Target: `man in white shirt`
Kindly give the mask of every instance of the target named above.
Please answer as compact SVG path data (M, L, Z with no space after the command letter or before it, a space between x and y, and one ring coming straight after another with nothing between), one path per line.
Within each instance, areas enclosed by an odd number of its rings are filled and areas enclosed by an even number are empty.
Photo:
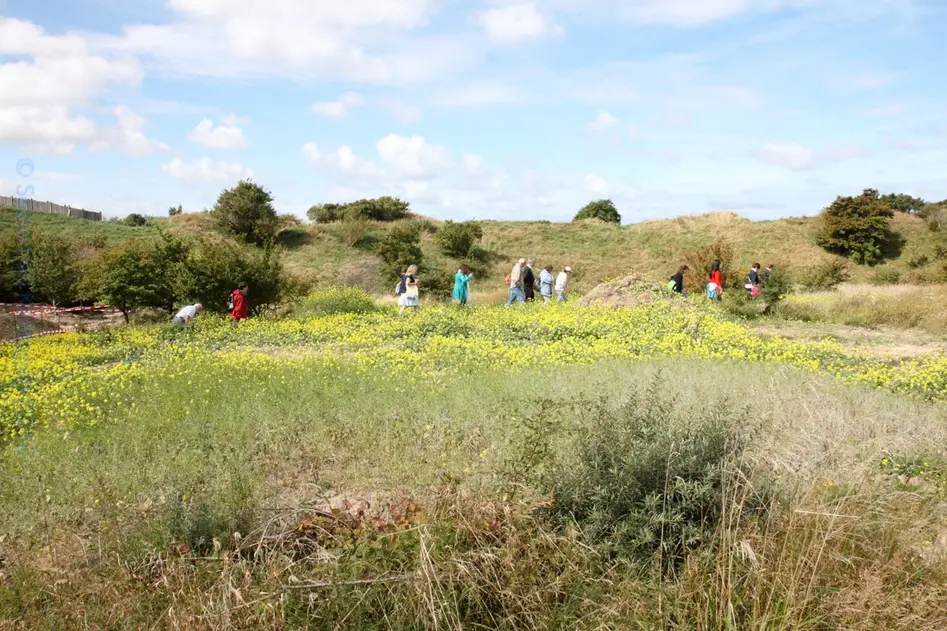
M179 311L173 318L172 323L177 326L183 326L189 323L193 319L202 311L202 305L198 302L197 304L186 306Z
M558 302L566 302L567 300L566 290L568 282L568 276L572 271L571 267L566 267L559 274L556 281L555 288L558 298Z

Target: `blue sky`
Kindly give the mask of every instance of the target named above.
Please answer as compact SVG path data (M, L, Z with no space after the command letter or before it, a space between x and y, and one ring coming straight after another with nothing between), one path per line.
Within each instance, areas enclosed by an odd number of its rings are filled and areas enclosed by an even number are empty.
M626 221L730 210L755 219L816 214L838 194L855 194L868 187L938 200L947 198L947 82L943 81L947 6L937 0L348 0L342 4L320 0L44 0L0 0L0 165L0 194L29 196L121 216L131 212L160 215L179 203L189 212L211 206L221 190L247 176L272 190L279 211L303 216L311 204L389 194L407 199L418 212L441 218L569 219L587 200L612 197Z

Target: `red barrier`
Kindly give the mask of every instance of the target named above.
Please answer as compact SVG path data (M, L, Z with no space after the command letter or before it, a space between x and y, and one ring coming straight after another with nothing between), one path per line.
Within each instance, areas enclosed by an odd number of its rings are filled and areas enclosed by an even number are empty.
M38 315L42 316L59 313L72 313L98 311L111 308L105 305L97 305L93 306L84 306L65 308L57 308L50 306L41 306L41 309L35 309L15 311L9 311L8 314L18 316L31 316Z

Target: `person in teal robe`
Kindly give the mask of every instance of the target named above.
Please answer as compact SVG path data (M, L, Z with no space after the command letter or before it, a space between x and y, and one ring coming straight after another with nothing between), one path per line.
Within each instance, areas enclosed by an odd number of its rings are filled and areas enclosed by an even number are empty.
M472 278L467 265L461 265L455 276L455 282L452 294L453 299L457 300L460 305L466 305L469 297L469 289L468 285Z

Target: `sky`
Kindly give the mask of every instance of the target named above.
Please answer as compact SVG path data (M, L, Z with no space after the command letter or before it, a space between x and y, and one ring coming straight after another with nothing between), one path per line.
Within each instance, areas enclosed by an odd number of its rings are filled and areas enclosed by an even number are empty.
M210 208L221 191L248 177L272 192L277 211L303 217L311 205L387 195L405 198L416 212L443 219L567 220L592 199L612 198L626 222L728 210L756 220L816 214L838 195L854 195L869 187L936 200L947 199L947 82L945 78L947 4L941 0L28 0L0 0L0 194L74 205L115 217L134 212L157 216L180 204L186 212Z

